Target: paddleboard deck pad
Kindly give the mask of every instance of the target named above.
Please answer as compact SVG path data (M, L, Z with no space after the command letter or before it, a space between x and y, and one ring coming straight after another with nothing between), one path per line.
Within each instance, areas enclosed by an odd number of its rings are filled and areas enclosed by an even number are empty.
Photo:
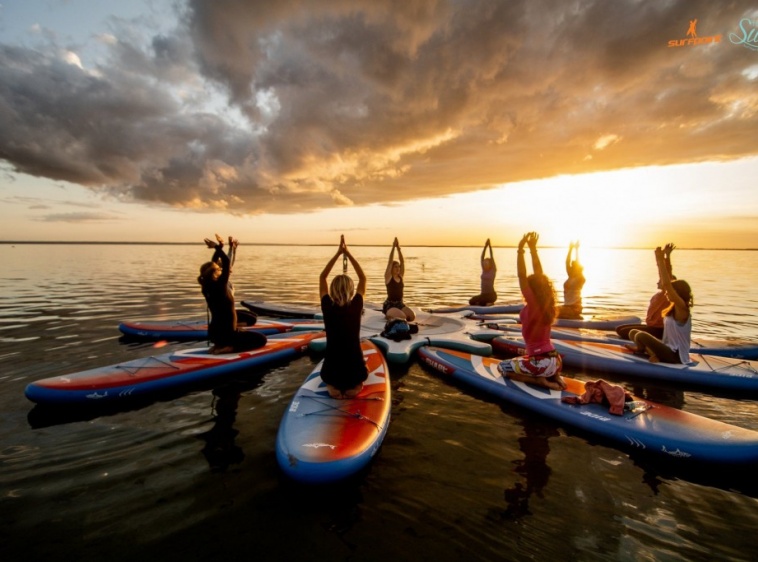
M497 370L498 359L473 355L463 352L423 346L418 352L421 361L444 376L467 384L493 396L592 434L599 435L630 449L636 449L688 462L733 463L737 464L758 462L758 432L721 422L635 397L621 415L610 414L608 405L596 403L578 405L562 402L563 397L584 395L585 382L563 376L568 388L564 391L552 390L504 378Z
M391 405L391 391L388 365L380 350L372 342L364 340L362 344L363 353L369 374L360 393L353 399L334 399L330 397L320 375L323 361L319 363L296 392L282 418L276 438L276 458L283 472L295 480L313 484L331 482L347 478L364 468L379 449L389 426Z

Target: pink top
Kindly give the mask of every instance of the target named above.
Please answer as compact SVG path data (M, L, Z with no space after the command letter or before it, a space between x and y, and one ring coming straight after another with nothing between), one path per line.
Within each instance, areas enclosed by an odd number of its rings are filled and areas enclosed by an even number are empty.
M657 327L663 327L663 321L662 312L671 304L664 291L658 291L651 299L649 305L645 322L648 326Z
M531 289L527 286L523 292L526 302L526 304L520 312L519 316L522 327L522 333L526 346L526 353L531 356L545 354L555 349L550 340L551 325L543 322L540 314L538 314L539 306L536 302L536 297Z

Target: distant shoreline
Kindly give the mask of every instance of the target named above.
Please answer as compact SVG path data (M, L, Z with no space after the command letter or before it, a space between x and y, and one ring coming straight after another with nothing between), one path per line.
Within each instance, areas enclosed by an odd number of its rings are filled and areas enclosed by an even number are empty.
M160 242L138 241L14 241L0 241L0 245L141 245L162 246L169 245L182 246L203 245L196 242ZM331 243L315 244L267 243L253 243L240 244L248 246L295 246L328 247L335 245ZM440 248L480 248L480 245L439 245L417 244L404 244L403 247ZM686 248L677 246L677 250L721 251L725 250L736 251L756 251L758 248L704 248L700 247ZM600 247L596 249L621 250L651 250L653 247ZM354 247L383 247L387 244L350 244ZM515 249L517 246L501 246L493 245L493 248ZM543 246L543 248L564 248L564 246Z

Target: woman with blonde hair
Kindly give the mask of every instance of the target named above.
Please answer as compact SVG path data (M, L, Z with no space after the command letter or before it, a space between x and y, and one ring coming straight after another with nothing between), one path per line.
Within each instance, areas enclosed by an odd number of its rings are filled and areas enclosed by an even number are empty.
M579 259L579 249L580 243L577 239L576 243L570 242L565 264L567 279L564 283L564 304L558 309L557 318L566 319L582 319L582 290L586 281L583 271L583 267ZM572 251L575 251L576 260L572 260Z
M326 265L319 278L319 287L327 344L321 376L331 397L336 399L353 398L360 392L368 375L360 342L360 329L366 286L366 277L360 265L347 248L344 237L341 235L340 244L336 253ZM341 254L345 260L344 273L333 278L331 284L327 284L328 275ZM352 280L346 273L348 260L358 276L357 289Z

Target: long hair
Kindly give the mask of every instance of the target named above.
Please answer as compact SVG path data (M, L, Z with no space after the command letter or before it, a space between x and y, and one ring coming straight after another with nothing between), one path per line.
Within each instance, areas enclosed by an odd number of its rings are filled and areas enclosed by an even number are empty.
M679 296L686 304L689 310L694 306L694 297L692 293L691 288L685 280L677 279L671 282L673 288ZM673 314L675 306L673 302L662 312L662 316L667 316Z
M333 302L338 306L345 306L351 303L354 293L354 285L352 279L347 275L342 274L334 277L330 285L329 291L329 295Z
M544 323L551 325L554 322L556 314L555 299L555 291L552 283L549 278L545 275L532 274L527 277L527 281L536 298L539 314Z

